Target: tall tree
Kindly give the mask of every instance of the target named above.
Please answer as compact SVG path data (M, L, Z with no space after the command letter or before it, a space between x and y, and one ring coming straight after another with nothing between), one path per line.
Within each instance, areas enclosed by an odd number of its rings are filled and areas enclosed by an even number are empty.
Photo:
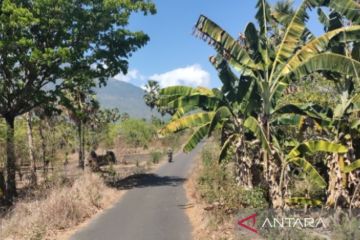
M70 118L75 122L77 128L78 136L78 149L79 159L78 166L83 170L85 166L85 140L86 125L88 121L92 120L93 114L94 116L99 109L99 104L96 99L94 91L87 87L83 85L71 90L66 91L63 96L61 103L65 106L69 113Z
M56 99L61 91L67 88L71 88L86 81L101 85L105 84L105 79L120 72L126 73L128 65L127 61L133 52L145 45L150 38L143 32L132 32L127 27L132 12L155 13L155 5L150 1L141 0L129 1L123 1L77 0L73 1L63 0L5 0L0 2L0 19L2 23L0 27L0 115L5 118L8 127L7 134L7 198L10 203L16 195L15 171L16 165L14 141L14 122L16 117L25 113L39 105Z
M156 101L157 102L159 97L159 93L160 87L158 82L153 80L149 80L145 86L145 91L144 98L146 105L150 107L151 110L153 110L156 105Z

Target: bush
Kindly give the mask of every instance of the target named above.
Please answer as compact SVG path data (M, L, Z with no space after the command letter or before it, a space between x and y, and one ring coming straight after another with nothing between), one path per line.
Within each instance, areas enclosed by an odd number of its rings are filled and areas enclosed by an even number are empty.
M224 210L230 210L228 209L236 210L244 207L253 208L260 208L268 206L265 197L264 192L262 188L245 189L238 185L232 174L227 170L225 165L218 163L219 147L214 144L204 148L201 155L202 159L202 168L198 182L201 195L208 204L212 204L216 203L221 205Z
M121 136L125 139L126 143L127 143L135 147L142 147L147 148L149 143L156 135L156 129L153 125L146 122L142 120L132 119L128 119L121 123L120 132Z
M153 163L155 164L159 163L160 159L161 159L162 153L158 151L153 151L155 152L151 152L151 158Z

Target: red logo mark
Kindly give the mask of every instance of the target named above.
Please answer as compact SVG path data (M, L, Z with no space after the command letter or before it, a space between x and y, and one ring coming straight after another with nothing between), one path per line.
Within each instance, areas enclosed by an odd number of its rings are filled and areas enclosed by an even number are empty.
M256 222L256 218L257 214L255 214L257 213L253 214L243 219L238 221L238 225L249 230L250 231L255 232L253 233L258 233L257 229L253 228L254 225L255 227ZM250 220L252 219L252 227L245 224L243 223L246 222Z

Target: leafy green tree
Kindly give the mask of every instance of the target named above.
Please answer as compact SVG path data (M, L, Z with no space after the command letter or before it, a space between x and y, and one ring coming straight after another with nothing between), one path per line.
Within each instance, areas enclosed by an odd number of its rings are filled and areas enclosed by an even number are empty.
M94 0L86 1L80 0L72 1L62 0L58 1L52 0L47 1L39 0L5 0L0 2L0 18L2 23L0 27L0 97L0 115L5 118L8 127L7 136L7 198L10 203L16 195L15 168L14 131L14 121L16 117L25 113L42 104L55 100L62 90L91 81L95 85L97 80L100 85L105 83L105 79L120 72L126 73L128 65L127 60L133 52L148 43L149 37L142 32L132 32L127 27L129 18L132 12L155 13L155 7L153 3L148 1L100 1Z
M101 109L96 112L91 116L91 120L87 123L89 130L89 146L92 150L96 150L100 143L104 143L106 147L110 147L113 145L114 141L118 134L117 130L121 116L118 109L114 108L115 109Z
M156 130L154 126L146 122L146 121L134 119L129 119L122 122L120 128L120 136L123 137L128 144L134 147L140 147L147 148L152 139L156 136Z
M77 128L78 136L78 141L79 151L78 149L79 157L79 161L78 166L84 170L85 164L85 143L86 141L85 136L86 130L86 126L93 118L99 110L99 104L96 98L94 91L89 88L83 88L80 86L76 88L65 92L65 93L62 99L62 103L69 111L69 115L71 119L75 122Z

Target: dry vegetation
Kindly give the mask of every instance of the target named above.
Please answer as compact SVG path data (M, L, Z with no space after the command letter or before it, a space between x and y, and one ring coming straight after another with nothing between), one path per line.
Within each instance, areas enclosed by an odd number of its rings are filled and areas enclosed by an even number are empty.
M99 173L93 173L87 170L84 172L77 167L77 154L69 155L69 161L66 167L60 163L54 165L53 169L45 180L39 173L39 184L35 187L31 187L25 177L24 181L19 181L20 191L19 199L13 207L0 215L0 239L12 240L61 239L66 239L80 227L87 224L90 219L103 210L110 207L124 194L126 190L111 187L113 182L121 181L130 175L150 171L160 166L159 162L166 159L166 149L170 146L175 146L175 142L184 141L185 136L180 136L163 139L155 139L150 142L147 150L141 147L133 148L129 145L124 143L124 139L117 139L113 149L117 159L117 163L102 167ZM97 152L101 155L105 150L100 148ZM156 149L156 155L153 149Z
M32 197L23 201L17 203L9 214L2 220L2 230L1 234L3 239L12 239L16 240L27 239L56 239L57 234L62 230L72 228L106 207L112 204L119 196L119 192L106 186L102 178L95 174L88 173L73 181L69 181L61 178L57 183Z
M186 192L189 203L191 207L186 210L187 214L191 222L193 229L192 235L194 240L213 240L226 239L231 240L234 227L233 221L230 219L228 219L221 224L217 225L214 224L214 219L213 212L209 211L209 206L204 200L198 190L198 182L199 176L203 170L203 165L202 167L200 156L197 160L197 164L188 180L185 185Z
M198 240L214 240L225 239L229 240L238 239L235 231L238 208L254 208L265 207L267 204L262 192L258 189L247 190L236 184L235 178L233 174L233 168L230 164L226 165L218 164L217 159L219 152L219 147L214 141L210 141L197 158L197 164L185 186L188 199L192 207L186 210L193 227L193 239ZM241 236L242 239L247 236Z

